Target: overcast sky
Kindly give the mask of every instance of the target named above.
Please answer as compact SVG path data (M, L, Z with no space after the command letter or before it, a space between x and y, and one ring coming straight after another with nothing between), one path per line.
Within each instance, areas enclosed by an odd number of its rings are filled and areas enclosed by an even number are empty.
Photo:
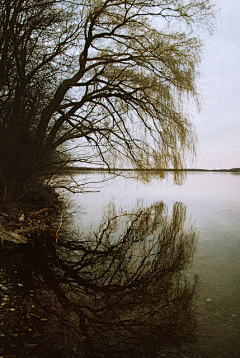
M198 138L198 146L197 159L193 164L187 165L189 167L213 169L218 168L224 168L229 169L235 167L240 167L240 0L215 0L215 3L220 9L217 15L215 30L212 36L208 35L204 36L204 48L203 59L200 68L201 77L198 81L198 89L202 106L200 114L195 112L194 108L190 108L190 118L195 125Z

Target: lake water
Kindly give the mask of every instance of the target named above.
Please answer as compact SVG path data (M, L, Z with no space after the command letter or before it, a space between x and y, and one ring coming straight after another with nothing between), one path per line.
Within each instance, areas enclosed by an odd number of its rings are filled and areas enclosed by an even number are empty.
M197 349L203 356L219 358L240 357L240 236L240 173L212 173L190 172L182 186L173 185L173 178L171 173L163 180L155 178L145 184L136 179L131 178L118 177L100 184L90 184L89 188L92 192L70 195L71 211L74 207L76 212L72 214L70 227L82 235L92 231L96 232L102 220L103 215L107 213L110 207L114 206L115 212L120 213L132 212L141 206L147 208L156 203L163 202L168 211L169 218L172 214L175 202L182 203L186 210L186 219L183 227L187 228L192 225L198 234L198 240L192 266L186 273L189 277L198 275L199 279L198 298L196 303L197 307ZM95 183L108 179L108 174L92 173L87 176L83 174L77 175L78 179L91 181Z

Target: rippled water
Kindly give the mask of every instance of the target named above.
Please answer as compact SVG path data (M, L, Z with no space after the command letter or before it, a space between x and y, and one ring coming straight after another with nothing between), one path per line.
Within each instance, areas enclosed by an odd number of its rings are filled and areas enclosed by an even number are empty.
M169 216L171 214L175 203L179 202L186 206L187 218L185 225L193 225L198 233L198 242L192 267L187 273L191 278L195 274L200 278L199 296L197 301L198 339L197 343L199 351L209 357L221 358L240 357L240 264L240 174L234 173L201 173L189 173L183 185L177 186L173 184L173 178L170 173L163 181L156 178L145 184L135 179L118 177L100 184L93 184L88 187L94 192L70 195L71 207L75 212L71 217L71 228L85 236L87 232L96 231L100 224L103 216L108 210L110 204L118 212L130 212L140 204L146 208L155 203L162 202L168 207ZM96 182L108 179L109 176L98 173L91 173L90 179L83 174L78 175L78 179Z

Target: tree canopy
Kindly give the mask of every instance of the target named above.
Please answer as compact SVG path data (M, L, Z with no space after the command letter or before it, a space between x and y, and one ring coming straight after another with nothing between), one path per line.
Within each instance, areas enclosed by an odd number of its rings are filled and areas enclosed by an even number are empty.
M101 164L110 167L115 165L138 168L183 168L185 153L194 151L195 137L194 129L184 111L184 104L187 97L197 98L196 84L197 68L200 58L202 44L199 35L202 27L208 27L214 15L210 0L87 0L80 1L50 0L2 0L0 6L0 172L1 200L12 190L20 190L29 183L47 173L51 173L70 162Z

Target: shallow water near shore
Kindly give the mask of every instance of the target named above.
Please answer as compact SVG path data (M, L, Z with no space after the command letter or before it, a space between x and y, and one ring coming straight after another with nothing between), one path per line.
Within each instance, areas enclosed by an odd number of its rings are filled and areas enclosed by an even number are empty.
M65 194L65 199L69 201L69 208L57 243L55 236L47 233L33 245L29 245L1 261L1 312L0 339L2 343L1 357L72 357L76 358L101 357L144 357L227 358L240 356L240 232L240 175L235 173L189 173L182 187L174 185L172 174L161 180L156 177L145 184L137 179L120 177L109 180L108 174L92 173L87 177L82 173L75 178L95 182L88 187L92 191L84 194Z

